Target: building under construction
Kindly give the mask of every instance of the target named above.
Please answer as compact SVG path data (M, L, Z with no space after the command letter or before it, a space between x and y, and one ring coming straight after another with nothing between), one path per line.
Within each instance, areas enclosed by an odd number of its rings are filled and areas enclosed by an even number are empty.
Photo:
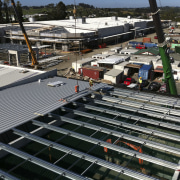
M164 180L178 180L180 169L180 135L179 137L180 125L179 121L180 115L180 100L176 97L163 96L163 95L140 92L135 90L119 89L113 87L102 83L95 83L90 90L88 82L77 80L63 78L55 77L33 82L2 90L0 94L1 103L0 104L1 123L0 130L0 179L43 179L47 180L58 179L107 179L128 180L132 179L147 180L157 179ZM79 93L74 93L74 87L78 82L79 88Z
M38 46L47 44L52 46L52 48L61 50L65 51L90 48L95 48L104 43L119 43L125 40L134 38L140 34L147 34L154 31L152 20L137 19L116 17L117 16L102 18L85 18L75 19L72 15L68 20L48 21L40 21L28 23L23 23L30 41L34 45ZM24 39L23 34L18 24L11 24L13 25L3 26L0 29L0 34L5 40L9 40L12 44L15 43L26 44Z

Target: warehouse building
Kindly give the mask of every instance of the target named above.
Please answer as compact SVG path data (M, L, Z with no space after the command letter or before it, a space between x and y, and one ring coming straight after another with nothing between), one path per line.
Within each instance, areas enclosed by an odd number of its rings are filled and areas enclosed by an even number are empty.
M179 133L180 101L175 97L171 97L134 91L125 89L117 89L102 83L95 83L91 90L87 82L78 80L79 88L79 93L74 93L74 87L78 82L71 79L56 77L44 79L41 83L34 82L7 89L1 91L0 96L1 101L0 106L1 115L0 138L0 175L1 179L44 179L48 180L57 179L93 179L98 180L107 178L112 179L126 180L130 179L149 180L156 179L165 180L178 180L179 176L180 138ZM53 87L47 85L50 83L61 82L62 85Z
M147 33L153 29L152 20L136 19L116 17L96 18L86 18L76 19L76 29L75 26L75 19L71 16L68 20L48 21L40 21L28 23L24 23L24 26L29 37L29 39L33 45L39 46L45 44L51 45L55 49L60 49L64 51L91 48L97 47L102 44L107 43L121 42L125 40L125 39L129 39L134 38L135 31ZM13 24L12 26L2 27L0 31L6 39L8 39L13 43L19 43L23 44L25 43L23 35L19 26Z

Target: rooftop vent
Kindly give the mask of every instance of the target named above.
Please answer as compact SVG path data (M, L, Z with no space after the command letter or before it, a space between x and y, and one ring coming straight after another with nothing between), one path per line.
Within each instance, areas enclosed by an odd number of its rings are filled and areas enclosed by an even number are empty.
M74 19L74 16L69 16L69 19L72 20Z
M76 20L78 21L76 22L84 24L86 23L86 17L83 17Z
M112 15L111 20L117 21L118 19L118 17L117 16L113 16Z

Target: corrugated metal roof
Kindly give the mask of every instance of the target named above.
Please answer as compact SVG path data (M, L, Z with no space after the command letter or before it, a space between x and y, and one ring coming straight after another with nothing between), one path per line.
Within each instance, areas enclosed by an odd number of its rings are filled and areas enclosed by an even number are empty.
M142 49L137 52L134 53L134 55L137 55L145 53L150 53L156 56L159 55L159 49L157 48L150 48L146 49Z
M98 64L103 64L101 63L106 64L117 64L126 60L127 58L123 56L111 55L113 56L110 56L106 58L99 61L98 60Z
M0 108L1 120L0 133L7 131L7 130L26 122L40 115L43 115L56 109L61 106L65 104L63 101L59 101L60 99L65 98L69 101L73 100L80 96L90 93L89 89L89 83L84 81L78 81L80 94L75 94L75 90L76 80L63 78L59 77L55 77L51 79L51 78L43 80L39 83L38 81L31 83L4 90L0 91ZM55 81L62 81L65 83L63 86L55 87L50 87L46 85L50 82L54 82ZM103 87L106 84L96 84L93 86L93 90Z
M38 75L44 74L48 73L46 71L42 71L29 69L19 67L15 67L3 65L0 65L0 89L2 89L7 86L11 86L9 85L14 84L21 81L31 79L29 78L34 77Z
M92 96L85 96L90 92L86 87L88 82L79 81L81 93L69 95L73 91L76 80L55 77L50 79L45 80L41 83L32 83L28 85L21 86L22 90L17 87L3 91L11 95L16 92L16 96L22 94L21 98L25 101L28 93L28 101L33 101L27 106L31 109L30 105L35 105L41 100L41 107L36 112L47 112L51 110L48 116L36 118L20 127L15 128L3 135L2 142L0 144L1 152L6 152L7 156L0 159L4 163L0 163L0 174L4 174L7 178L12 175L24 179L28 179L28 172L32 177L52 179L64 178L71 179L96 179L105 177L111 179L137 179L141 180L160 179L171 179L179 171L180 139L179 133L180 129L179 123L180 111L180 100L176 97L140 92L133 90L115 88L106 94L103 90L99 93L90 91ZM53 87L46 86L48 82L60 81L64 81L67 86ZM57 108L66 104L66 103L57 100L61 94L69 96L65 100L74 102L66 106ZM92 89L98 89L106 84L96 84ZM11 137L15 138L8 144L5 138ZM22 106L15 107L21 114L22 110ZM10 125L13 121L13 116L7 120ZM16 148L16 143L23 145L23 148ZM52 100L52 103L46 103L45 100ZM80 100L76 101L79 97L84 97ZM55 107L59 111L53 111ZM48 106L43 106L45 102ZM23 174L26 169L27 174ZM40 133L44 131L45 135ZM28 144L22 144L27 141ZM61 93L60 88L63 88ZM8 110L13 110L12 107Z

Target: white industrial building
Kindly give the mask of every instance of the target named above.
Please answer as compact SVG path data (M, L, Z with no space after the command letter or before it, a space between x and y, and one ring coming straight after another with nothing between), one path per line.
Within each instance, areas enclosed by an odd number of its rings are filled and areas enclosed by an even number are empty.
M152 61L158 61L160 58L160 56L154 56L140 55L131 55L131 57L129 61L131 63L137 63L149 65L152 65Z
M86 65L91 65L91 63L96 61L96 59L92 58L84 58L84 59L76 61L72 63L72 68L76 71L74 72L79 72L79 68L81 68Z
M115 55L111 55L113 56L110 56L104 59L99 60L98 63L99 64L113 64L111 65L117 64L124 61L127 61L131 58L128 56Z
M52 45L53 49L59 48L65 51L71 50L75 46L81 49L88 47L97 46L103 43L113 41L119 42L124 39L134 38L135 31L143 32L147 32L153 28L152 20L135 19L117 17L113 17L91 18L86 18L76 19L76 29L75 26L75 19L72 17L66 20L39 21L35 22L24 23L24 26L29 37L29 40L34 44L38 46L42 45L44 43ZM24 38L19 25L15 25L11 25L13 26L1 27L0 31L3 37L10 39L12 43L24 43Z
M110 81L114 84L118 84L122 81L123 71L117 70L118 69L113 69L104 74L104 79Z
M130 63L128 62L130 61L126 61L122 62L113 66L113 68L119 70L124 71L125 66Z
M131 48L126 48L122 49L119 53L119 54L124 55L131 55L139 51L139 49Z

